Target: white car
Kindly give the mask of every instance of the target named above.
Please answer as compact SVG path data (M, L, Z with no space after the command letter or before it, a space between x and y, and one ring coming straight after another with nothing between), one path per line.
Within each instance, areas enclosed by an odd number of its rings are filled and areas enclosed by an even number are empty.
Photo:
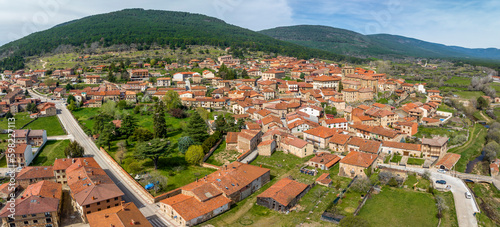
M466 193L465 191L465 196L467 199L471 199L471 193L467 191Z
M445 173L448 172L444 169L439 169L438 172L441 173Z

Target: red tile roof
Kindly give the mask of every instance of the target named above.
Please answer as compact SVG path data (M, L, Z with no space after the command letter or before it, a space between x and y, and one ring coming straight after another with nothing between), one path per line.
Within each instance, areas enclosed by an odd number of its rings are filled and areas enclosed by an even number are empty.
M453 166L458 162L461 157L461 155L459 154L451 153L447 153L434 165L437 166L439 169L441 165L442 166L444 166L447 170L452 169Z
M362 152L351 151L351 152L340 161L341 164L345 164L363 167L366 168L370 166L371 166L378 156L379 155L374 154L370 154Z
M323 138L327 138L331 137L336 134L337 134L343 130L336 129L332 129L321 126L305 131L304 133Z
M270 198L274 200L284 206L287 206L305 190L309 187L309 185L297 182L288 178L283 178L258 196L258 198Z

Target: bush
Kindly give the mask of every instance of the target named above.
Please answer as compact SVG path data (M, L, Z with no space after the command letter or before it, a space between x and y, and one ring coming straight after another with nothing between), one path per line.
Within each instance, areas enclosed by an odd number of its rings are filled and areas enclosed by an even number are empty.
M204 154L202 146L198 145L194 145L190 146L185 155L185 161L191 165L199 165L203 159L204 155Z
M187 115L186 114L183 109L178 108L174 108L169 111L169 113L170 115L176 118L183 119L181 118L186 118Z

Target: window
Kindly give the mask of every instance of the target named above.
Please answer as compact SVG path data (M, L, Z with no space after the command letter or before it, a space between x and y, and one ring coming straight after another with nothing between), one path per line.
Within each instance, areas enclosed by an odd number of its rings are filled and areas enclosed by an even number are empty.
M86 214L90 214L91 212L92 211L87 211Z
M115 200L116 202L118 199L118 197L116 197Z
M100 205L100 202L97 202L97 205Z
M30 223L28 221L24 221L24 224L27 225Z
M99 208L98 211L101 211L101 208Z
M26 215L22 215L23 218L26 218L28 216Z
M91 205L86 205L86 208L89 208L90 206Z
M30 216L35 217L36 217L36 214L33 214Z
M107 206L107 208L110 208L110 206Z
M110 199L106 199L108 200L105 202L109 203L110 201Z
M118 202L117 204L114 205L117 206L118 206Z
M35 224L38 223L38 220L33 220L34 225Z

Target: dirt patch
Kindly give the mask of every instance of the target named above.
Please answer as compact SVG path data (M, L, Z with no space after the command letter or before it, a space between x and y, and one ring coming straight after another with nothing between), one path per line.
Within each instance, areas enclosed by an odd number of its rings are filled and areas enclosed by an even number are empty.
M239 155L241 155L239 152L231 150L225 150L218 153L214 154L213 158L219 163L228 164L236 160Z
M63 199L62 203L61 222L61 226L67 226L79 224L83 224L84 223L81 217L81 215L72 205L72 200L68 190L63 190L63 192L62 199Z

